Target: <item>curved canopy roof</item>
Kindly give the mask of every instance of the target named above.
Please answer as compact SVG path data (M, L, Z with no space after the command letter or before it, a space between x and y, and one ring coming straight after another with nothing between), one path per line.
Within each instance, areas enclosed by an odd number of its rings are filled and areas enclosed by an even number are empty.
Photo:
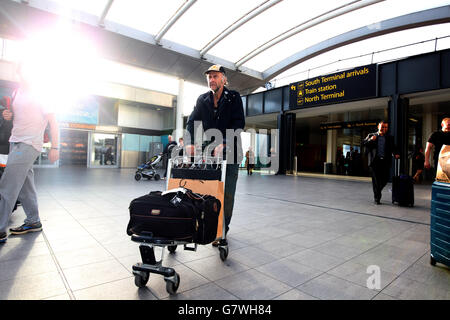
M441 24L450 36L450 0L413 0L409 1L393 0L332 0L310 1L288 0L172 0L168 1L146 0L0 0L0 35L19 38L27 35L30 31L49 26L61 16L70 18L81 30L95 40L101 53L105 58L176 76L195 83L205 83L203 72L212 64L221 64L227 69L230 82L233 87L247 93L302 62L329 51L346 45L403 30Z

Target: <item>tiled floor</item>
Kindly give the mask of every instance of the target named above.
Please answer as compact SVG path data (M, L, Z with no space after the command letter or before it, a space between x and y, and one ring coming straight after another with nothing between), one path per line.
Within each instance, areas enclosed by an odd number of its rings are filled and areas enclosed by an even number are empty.
M0 246L0 299L146 299L150 300L163 299L296 299L450 299L450 269L439 264L433 268L429 263L430 185L415 185L415 208L405 208L390 204L390 184L385 188L381 206L375 206L371 200L371 185L368 180L328 179L308 175L294 176L272 176L256 174L250 177L243 171L239 176L234 214L229 235L230 252L227 260L222 263L217 249L209 245L199 246L197 252L184 251L179 248L175 254L164 253L164 265L173 267L182 276L177 295L168 296L163 276L152 274L146 288L137 289L130 267L140 260L138 244L132 242L125 231L128 220L128 206L131 200L152 190L164 190L164 181L134 181L132 169L63 168L57 169L35 169L43 232L18 236L10 236L6 244ZM380 289L367 288L373 273L367 272L370 265L380 267ZM20 225L25 215L20 207L11 217L11 225Z

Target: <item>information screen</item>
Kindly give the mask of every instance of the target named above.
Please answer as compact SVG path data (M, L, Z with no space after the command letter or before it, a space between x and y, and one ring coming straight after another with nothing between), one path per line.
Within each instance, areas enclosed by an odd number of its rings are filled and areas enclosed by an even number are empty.
M377 91L377 79L376 64L371 64L332 74L321 76L290 84L290 109L296 109L336 103L369 98L376 97Z

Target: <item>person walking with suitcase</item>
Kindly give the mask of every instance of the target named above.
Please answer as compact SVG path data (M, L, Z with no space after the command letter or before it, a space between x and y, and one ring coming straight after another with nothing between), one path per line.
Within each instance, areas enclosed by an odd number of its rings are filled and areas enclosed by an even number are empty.
M243 158L243 154L241 141L239 133L234 136L235 141L226 141L226 131L232 129L235 133L239 130L243 130L245 125L245 119L242 100L240 94L236 91L230 90L226 87L227 81L225 70L222 65L213 65L205 72L206 78L210 91L199 96L193 111L189 117L187 123L187 130L190 136L190 141L185 136L186 150L186 154L191 157L194 153L194 125L201 123L203 127L203 130L216 129L220 131L224 141L216 141L217 145L214 151L214 156L225 154L226 147L234 156L227 156L227 162L224 195L224 209L226 232L228 232L233 210L236 187L238 176L239 165ZM219 245L216 241L213 245Z
M371 133L364 139L363 144L367 149L368 155L368 164L371 169L373 190L374 196L374 201L377 205L381 204L382 191L389 179L392 155L397 159L400 158L392 136L387 135L388 127L388 123L382 120L378 124L378 131L375 133Z
M49 160L53 163L59 159L58 141L58 126L54 112L45 106L27 79L23 77L22 65L18 70L21 78L21 85L17 92L14 103L11 110L3 110L2 115L6 121L14 121L10 141L11 145L6 167L0 182L0 243L5 243L7 239L6 230L12 210L17 199L21 201L26 217L23 225L10 229L11 234L23 234L42 230L42 225L40 221L34 177L33 165L42 150L45 128L49 123L51 138L51 149L49 153Z

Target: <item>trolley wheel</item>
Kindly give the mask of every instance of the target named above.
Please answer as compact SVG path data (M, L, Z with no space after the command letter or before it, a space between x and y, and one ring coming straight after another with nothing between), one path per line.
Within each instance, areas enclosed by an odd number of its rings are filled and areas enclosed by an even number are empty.
M141 288L145 287L149 279L150 275L150 273L148 272L144 272L140 271L139 273L135 273L135 285L140 288Z
M173 254L173 252L174 254L177 248L177 245L169 245L168 248L169 252Z
M154 176L154 180L156 181L160 180L160 175L159 174L155 174Z
M219 247L220 257L222 261L225 261L227 259L228 253L228 247Z
M175 272L174 280L165 279L166 283L166 291L171 295L177 294L176 293L180 283L180 278L179 274Z
M143 176L139 173L136 173L134 177L136 181L139 181L142 177Z
M434 266L436 265L436 261L431 255L430 259L430 263L433 267Z

